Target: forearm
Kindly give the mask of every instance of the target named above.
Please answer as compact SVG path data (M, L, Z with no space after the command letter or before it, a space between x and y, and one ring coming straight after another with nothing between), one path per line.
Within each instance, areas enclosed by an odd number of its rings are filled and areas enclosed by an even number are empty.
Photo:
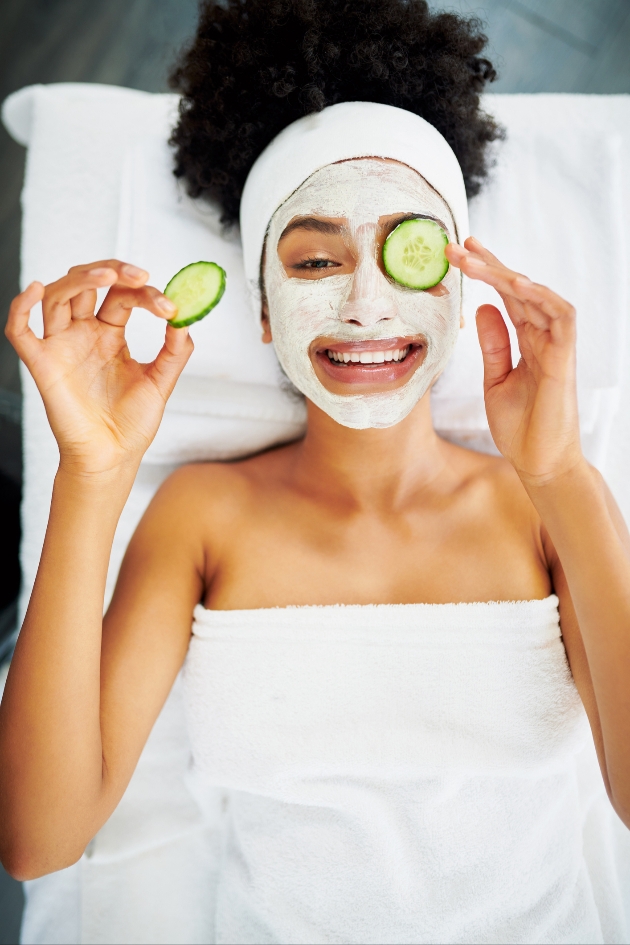
M630 558L609 509L604 486L599 474L583 462L560 478L541 486L525 486L545 525L562 565L574 605L587 658L601 725L609 780L615 806L625 821L630 823Z
M24 851L36 849L44 861L54 853L51 869L74 859L87 840L103 800L103 773L100 719L100 679L102 616L105 582L114 533L136 469L119 470L115 475L96 479L74 477L60 468L55 481L49 522L35 585L12 664L0 712L0 840L4 857L10 849L18 859L25 859Z

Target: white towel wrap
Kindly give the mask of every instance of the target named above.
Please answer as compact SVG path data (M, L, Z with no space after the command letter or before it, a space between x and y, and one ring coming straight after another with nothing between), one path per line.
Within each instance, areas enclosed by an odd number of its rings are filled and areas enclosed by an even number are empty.
M571 676L560 635L556 596L547 599L513 603L312 607L222 612L196 607L192 641L185 667L185 698L195 766L191 782L199 798L207 797L215 811L217 787L226 799L224 859L218 876L216 942L622 942L626 929L614 889L595 892L583 850L584 838L576 759L590 738L585 713Z

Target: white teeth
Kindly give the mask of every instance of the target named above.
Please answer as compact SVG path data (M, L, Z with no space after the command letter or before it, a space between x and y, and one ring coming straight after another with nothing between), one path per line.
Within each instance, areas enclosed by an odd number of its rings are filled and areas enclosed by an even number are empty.
M406 346L406 347L402 349L398 349L393 352L393 360L398 361L403 360L409 351L410 346Z
M339 352L328 349L326 352L330 360L341 363L346 363L350 362L367 364L388 362L393 360L397 362L404 360L410 349L409 345L401 349L383 351L343 352Z

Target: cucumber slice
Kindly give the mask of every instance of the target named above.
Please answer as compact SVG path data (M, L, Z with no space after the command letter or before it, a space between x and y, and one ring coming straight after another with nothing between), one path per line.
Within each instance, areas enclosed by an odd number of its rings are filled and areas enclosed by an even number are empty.
M169 324L177 328L187 326L205 317L218 303L224 294L226 283L226 274L222 267L213 262L200 261L188 265L180 270L169 282L164 291L164 295L177 305L178 311L174 319L170 320Z
M447 234L437 223L429 219L412 219L401 222L388 236L383 247L383 261L386 271L396 282L413 289L428 289L438 284L445 276L449 268L449 263L444 254L444 250L449 241Z

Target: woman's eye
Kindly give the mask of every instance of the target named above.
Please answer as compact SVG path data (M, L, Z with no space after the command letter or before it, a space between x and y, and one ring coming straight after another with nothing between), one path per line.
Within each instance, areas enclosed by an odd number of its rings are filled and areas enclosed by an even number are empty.
M320 270L327 268L337 267L339 264L327 259L307 259L293 266L296 269Z

